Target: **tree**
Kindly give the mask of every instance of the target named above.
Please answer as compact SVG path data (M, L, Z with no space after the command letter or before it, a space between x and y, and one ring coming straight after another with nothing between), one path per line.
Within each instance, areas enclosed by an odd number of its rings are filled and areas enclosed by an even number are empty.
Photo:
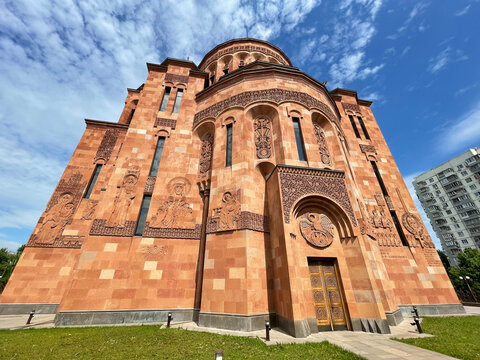
M25 247L25 245L20 246L15 253L9 251L5 248L0 248L0 293L2 292L8 281Z
M439 250L437 250L439 256L446 270L447 269L450 267L450 264L447 256L443 251Z
M448 267L448 274L455 289L461 298L462 298L464 294L471 297L465 278L469 276L468 284L473 292L477 295L477 299L480 299L480 251L476 249L466 249L458 255L458 267ZM463 276L463 280L459 278Z

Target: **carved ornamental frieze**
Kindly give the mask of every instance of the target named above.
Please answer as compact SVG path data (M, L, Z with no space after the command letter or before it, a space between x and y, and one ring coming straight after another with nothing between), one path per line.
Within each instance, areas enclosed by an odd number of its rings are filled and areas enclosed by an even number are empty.
M246 211L241 211L237 221L234 229L226 229L229 230L249 230L268 233L269 231L269 220L267 216ZM207 227L207 233L213 233L220 232L225 230L218 227L219 219L216 215L212 217L208 218Z
M334 227L330 219L326 215L318 213L314 211L303 214L299 219L299 225L300 231L304 239L310 244L317 247L323 248L329 246L333 242L334 236Z
M26 246L35 247L56 247L77 248L81 247L83 241L83 237L71 236L63 236L62 234L67 224L70 224L74 213L80 201L86 182L81 183L82 175L77 171L66 181L62 179L56 189L49 202L43 215L40 219L38 229L36 233L32 234Z
M377 152L374 146L372 145L359 144L361 151L365 154L371 153L376 155L377 153Z
M305 93L289 90L275 88L265 90L249 91L234 95L211 106L197 113L194 118L193 127L194 128L204 120L211 117L215 118L226 110L232 107L245 107L253 103L263 101L268 102L272 102L278 105L283 102L288 101L296 102L302 104L309 109L316 108L323 112L330 120L335 122L340 129L340 125L338 119L329 106L317 99Z
M325 134L321 126L317 123L313 123L315 135L319 149L319 151L321 158L322 163L326 165L331 165L331 160L325 135Z
M102 160L106 163L109 159L112 153L119 135L119 129L107 129L102 140L98 149L95 157L94 162L97 162L98 160Z
M154 127L158 127L162 126L166 127L170 127L172 130L176 128L176 122L178 122L174 119L162 118L156 118L155 122L154 123Z
M156 177L154 176L149 176L147 179L145 186L144 193L147 194L152 194L153 192L154 186L156 181Z
M359 105L355 104L346 103L342 102L342 105L345 111L349 111L361 113L361 109Z
M345 182L345 174L339 171L281 166L277 166L281 185L284 217L286 223L290 223L290 214L292 207L297 200L306 195L319 195L324 196L334 201L343 209L350 219L353 225L357 227L357 223L349 197Z
M259 117L254 120L254 134L255 138L256 154L258 159L267 159L271 157L271 122L269 118L263 117Z
M165 76L165 81L173 82L174 83L178 83L178 82L186 84L188 83L189 76L178 75L178 74L167 73Z
M262 47L253 45L241 45L239 46L234 46L220 51L214 54L204 62L207 66L213 61L217 60L221 57L228 54L233 54L240 51L251 52L258 52L266 55L271 57L275 59L284 65L289 65L281 56L267 48Z
M205 176L211 168L211 165L213 153L213 133L206 133L201 139L202 145L199 166L199 176Z

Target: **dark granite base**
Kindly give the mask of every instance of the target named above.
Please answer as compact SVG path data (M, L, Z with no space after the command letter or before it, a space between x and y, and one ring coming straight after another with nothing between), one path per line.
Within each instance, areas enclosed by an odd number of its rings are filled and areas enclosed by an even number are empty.
M265 322L269 321L272 328L276 326L276 315L273 313L268 314L248 315L213 313L200 312L199 314L198 325L204 327L232 330L241 331L251 331L265 329Z
M391 333L389 325L386 319L381 319L358 318L352 318L351 320L352 326L352 330L355 331L369 332L374 333L389 334Z
M173 316L173 322L186 321L192 321L193 317L193 309L159 309L157 310L128 310L92 311L78 311L58 312L55 318L55 326L63 327L68 326L110 325L116 324L139 323L154 323L165 322L167 321L168 313L171 312Z
M277 326L284 331L293 336L299 338L306 337L313 333L317 333L318 331L317 320L313 318L309 318L301 320L292 320L281 316L277 314Z
M402 322L404 318L400 309L398 309L392 312L385 312L387 319L388 324L391 326L396 326Z
M56 314L59 304L51 304L46 303L42 304L35 303L33 304L0 304L0 315L14 315L29 314L34 309L36 314Z
M434 305L400 305L399 308L401 312L404 317L412 317L413 315L411 311L413 310L413 306L416 306L419 315L431 315L454 314L462 314L466 312L462 304L436 304Z

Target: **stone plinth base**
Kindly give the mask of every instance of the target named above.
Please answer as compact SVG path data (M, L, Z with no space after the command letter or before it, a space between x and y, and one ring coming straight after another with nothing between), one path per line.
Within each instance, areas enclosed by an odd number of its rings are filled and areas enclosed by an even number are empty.
M59 304L51 303L25 303L23 304L0 304L0 315L16 315L29 314L34 309L36 314L56 314Z

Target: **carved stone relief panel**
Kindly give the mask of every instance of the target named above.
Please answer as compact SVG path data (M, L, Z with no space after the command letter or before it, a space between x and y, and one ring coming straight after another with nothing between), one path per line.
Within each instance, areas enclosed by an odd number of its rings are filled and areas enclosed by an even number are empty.
M237 226L234 230L242 230L246 229L261 232L269 233L269 220L267 216L246 211L242 211L239 216L239 221L236 222ZM213 233L221 231L225 231L218 227L219 223L219 216L208 217L207 228L207 233Z
M313 124L314 128L315 135L319 149L319 151L321 158L322 163L326 165L331 165L331 160L326 139L325 134L322 128L319 124L314 122Z
M61 180L48 204L44 213L39 222L38 231L30 237L27 246L46 247L70 247L75 248L81 246L80 238L78 237L73 242L65 239L62 234L65 226L71 222L74 213L81 198L86 182L81 183L82 175L78 172L72 175L68 181Z
M304 214L299 218L299 228L302 235L305 240L310 244L316 247L323 248L329 246L333 242L334 236L334 226L329 218L325 215L313 210Z
M121 186L117 186L117 193L114 201L113 210L106 223L106 227L124 227L127 220L128 211L132 202L136 196L135 191L135 187L138 180L138 172L130 172L124 176Z
M119 133L119 129L107 129L95 156L95 162L101 159L107 162L109 159L115 146Z
M391 222L386 215L383 209L384 208L377 209L379 208L372 210L371 223L373 227L379 229L379 228L383 229L387 229L392 232L392 226Z
M172 129L175 129L176 127L176 120L172 119L164 118L156 118L155 122L154 123L154 127L158 127L162 126L169 127Z
M189 76L185 76L177 74L169 73L168 72L165 76L165 81L169 81L175 83L177 83L178 82L187 84L189 79Z
M255 142L257 158L260 159L267 159L271 157L271 122L268 118L264 117L259 117L254 120L254 128Z
M209 224L208 228L209 232L223 231L230 230L234 230L239 228L241 224L240 218L241 214L240 197L240 189L236 193L228 191L223 194L222 199L222 206L218 208L213 209L213 216L209 220Z
M205 176L211 168L212 157L213 153L213 133L206 133L202 138L202 144L200 160L199 169L200 176Z
M342 102L342 105L345 111L349 111L361 113L361 109L359 105L355 104L346 103Z
M191 184L188 179L181 177L176 177L169 181L167 186L169 195L169 199L161 204L152 218L148 225L151 228L170 228L195 229L195 220L193 216L193 211L190 204L185 201L188 194L191 188Z
M87 205L87 206L82 215L82 220L90 220L92 219L96 209L96 207L98 204L98 200L90 200Z
M405 212L402 216L402 224L407 231L417 240L421 247L430 248L434 247L433 243L428 234L424 234L424 228L423 224L421 220L418 216L414 214L409 212ZM416 246L415 241L409 240L411 246Z
M280 179L283 204L284 219L286 223L290 223L290 212L294 203L304 195L313 194L324 196L336 202L346 213L354 226L358 226L349 197L345 182L345 176L344 172L314 169L278 166L278 170Z

